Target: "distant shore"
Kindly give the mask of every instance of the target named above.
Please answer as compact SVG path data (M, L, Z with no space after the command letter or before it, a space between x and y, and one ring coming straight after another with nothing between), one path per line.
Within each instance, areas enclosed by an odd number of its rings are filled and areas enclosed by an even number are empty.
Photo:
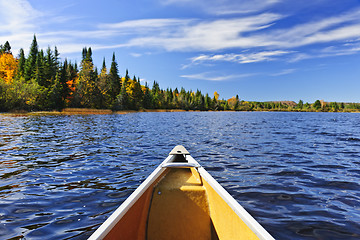
M19 116L24 115L90 115L94 114L98 115L115 114L125 114L141 112L186 112L186 110L176 109L149 109L133 110L113 111L109 109L101 109L81 108L66 108L61 111L34 111L34 112L22 110L17 110L8 112L4 112L0 114L13 115L15 115Z
M223 110L215 111L211 110L207 111L194 110L172 109L149 109L131 110L113 111L109 109L102 109L80 108L66 108L61 111L37 111L31 112L33 111L17 110L8 112L4 112L0 113L1 114L15 116L22 116L53 115L95 115L118 114L126 114L144 112L333 112L331 111L325 111L317 110L319 111L299 110L284 110L286 109L278 110L264 110L260 111L260 110L245 111ZM351 113L359 113L360 111L356 111L336 111L340 113L342 112Z

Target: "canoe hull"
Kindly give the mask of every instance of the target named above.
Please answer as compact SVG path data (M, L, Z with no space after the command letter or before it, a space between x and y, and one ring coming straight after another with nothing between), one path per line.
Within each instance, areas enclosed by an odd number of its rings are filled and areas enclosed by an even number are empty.
M108 219L99 228L89 239L210 239L273 239L269 233L249 214L231 196L216 180L189 155L182 155L187 163L175 163L179 157L175 155L170 155Z

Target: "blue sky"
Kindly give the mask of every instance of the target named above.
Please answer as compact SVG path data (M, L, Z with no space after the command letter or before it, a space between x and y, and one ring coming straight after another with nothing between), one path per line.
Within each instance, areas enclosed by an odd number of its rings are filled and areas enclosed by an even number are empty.
M59 0L55 1L43 0L0 0L0 43L10 42L14 54L17 55L21 46L27 53L35 33L41 49L57 46L62 58L80 62L82 47L92 47L95 64L100 68L104 57L109 68L113 51L115 52L121 76L127 68L131 76L135 75L150 84L155 80L159 83L161 88L185 87L186 90L199 90L212 96L215 90L219 93L221 98L227 99L238 94L240 99L260 101L287 100L313 102L317 99L328 101L360 102L360 0L313 0L309 1L277 0L136 0L129 1L107 0L100 1L86 0Z

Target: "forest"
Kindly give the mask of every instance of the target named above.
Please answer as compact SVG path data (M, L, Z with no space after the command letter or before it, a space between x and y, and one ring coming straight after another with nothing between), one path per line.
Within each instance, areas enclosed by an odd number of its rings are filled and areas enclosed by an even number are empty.
M305 103L301 100L297 103L290 101L257 102L240 100L238 95L227 100L219 98L219 94L215 91L211 98L208 93L204 94L199 90L195 91L175 88L161 89L158 82L154 81L151 87L146 83L142 85L139 77L133 76L131 79L127 69L124 76L120 76L115 54L114 52L109 71L104 60L100 71L93 63L91 47L82 49L82 59L79 65L65 59L62 63L56 46L53 50L49 46L45 51L38 46L35 34L27 56L22 48L15 58L8 40L4 45L0 45L0 112L19 111L49 111L56 110L60 111L65 108L79 108L110 109L114 111L150 109L175 109L209 111L220 111L224 110L239 111L302 111L347 112L360 111L360 103L348 103L326 102L318 100L311 104Z

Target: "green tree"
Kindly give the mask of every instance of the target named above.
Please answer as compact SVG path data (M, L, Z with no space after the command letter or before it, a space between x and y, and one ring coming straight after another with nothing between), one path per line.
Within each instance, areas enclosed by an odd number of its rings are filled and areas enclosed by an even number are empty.
M10 44L7 40L4 45L0 51L0 53L5 53L12 54L11 49L11 48Z
M125 78L122 84L121 90L119 95L117 96L116 101L113 108L115 110L124 110L129 109L129 97L127 93L126 88L128 84L128 80L125 76ZM127 77L127 74L126 75Z
M19 57L18 72L18 76L23 77L24 77L25 61L26 61L24 52L23 48L21 48L19 53Z
M56 75L54 82L54 83L51 87L49 94L50 108L60 110L64 108L64 103L65 105L63 94L64 96L64 86L62 83L61 76L63 73L62 71L62 74L58 72Z
M321 108L321 102L318 100L316 100L314 104L313 103L312 107L317 110Z
M30 49L29 54L26 60L25 65L24 73L25 81L29 81L31 79L35 77L36 66L38 51L38 45L37 43L36 36L34 35L32 43L30 47Z
M336 103L338 102L331 102L329 106L331 110L331 111L336 112L340 109L338 104Z
M46 51L46 54L44 62L44 73L46 81L45 85L50 86L53 82L59 70L59 68L57 58L49 46Z
M98 96L100 92L97 86L97 77L92 60L92 53L91 48L85 49L84 47L83 52L83 59L81 63L81 69L79 73L79 77L76 86L76 90L74 94L74 104L78 107L97 108L99 104L98 100Z
M119 94L121 90L121 82L120 77L118 73L118 65L115 58L115 53L113 53L111 65L109 74L108 79L110 87L109 92L110 98L112 102L115 101L116 98Z
M145 91L143 101L143 108L148 109L149 109L153 108L152 104L153 100L152 99L152 95L148 86L146 82L145 87Z
M299 109L303 109L303 105L304 106L302 99L301 101L300 99L297 105L297 106Z
M107 69L105 59L104 57L102 67L100 73L98 83L100 92L103 97L103 101L101 104L103 109L104 108L111 108L114 100L114 98L112 98L109 92L110 90L110 85L109 76L107 73Z
M39 50L41 51L37 54L35 66L35 71L34 78L36 81L40 86L49 87L50 83L51 82L48 82L45 76L45 69L44 54L42 50Z

